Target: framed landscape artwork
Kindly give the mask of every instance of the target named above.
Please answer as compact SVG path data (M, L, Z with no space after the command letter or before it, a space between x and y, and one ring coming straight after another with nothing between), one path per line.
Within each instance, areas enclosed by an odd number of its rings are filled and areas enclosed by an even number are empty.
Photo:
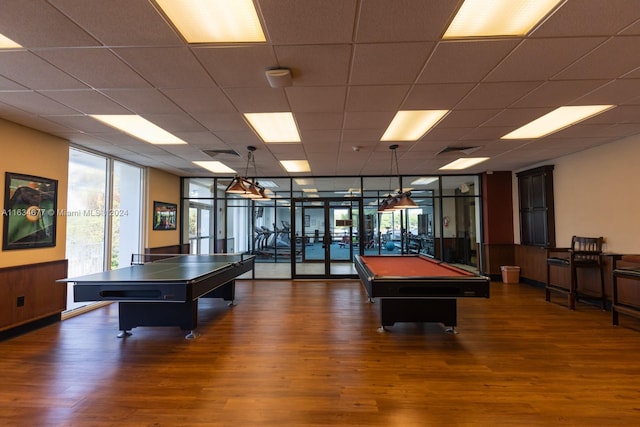
M176 230L177 224L177 204L154 201L153 216L153 230Z

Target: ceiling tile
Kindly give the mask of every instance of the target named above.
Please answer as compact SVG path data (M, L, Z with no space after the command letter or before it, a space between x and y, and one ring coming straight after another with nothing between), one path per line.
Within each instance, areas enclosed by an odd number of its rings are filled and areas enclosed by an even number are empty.
M342 112L338 113L329 113L325 112L315 113L295 112L295 119L299 129L304 130L340 129L342 126L344 114Z
M51 89L84 89L88 88L86 85L34 55L26 51L19 50L17 51L6 51L0 52L0 75L24 86L36 90Z
M38 56L93 88L145 88L151 86L141 76L124 63L108 49L102 48L57 49L38 52Z
M74 23L66 16L46 1L14 1L13 4L4 3L0 15L0 26L2 34L8 37L26 48L96 46L100 43L92 37L79 26Z
M472 90L467 97L460 102L457 107L462 109L485 108L505 108L538 87L543 82L506 82L504 83L481 83Z
M377 112L390 110L394 111L398 109L410 86L399 85L395 86L351 86L347 95L346 111L372 111Z
M510 106L514 108L556 107L566 105L586 94L605 84L607 80L564 80L560 81L547 81Z
M640 96L640 79L619 79L610 82L587 94L586 95L575 100L573 104L579 104L583 105L590 104L607 104L620 105Z
M182 111L179 107L160 91L156 89L104 89L99 91L135 114L141 114L145 113L154 114L162 114L181 113Z
M417 77L433 47L433 43L413 43L397 44L391 43L389 44L358 44L354 50L353 67L351 73L350 83L356 85L413 83Z
M517 44L519 40L506 39L504 40L474 41L447 41L438 43L433 54L428 61L418 80L420 84L433 83L475 82L484 78Z
M446 29L447 24L458 4L458 0L441 0L433 2L421 0L395 0L391 2L384 0L368 0L362 2L360 13L360 24L358 28L356 39L359 43L403 41L434 41L439 39Z
M491 118L495 116L503 110L499 109L485 109L463 110L458 110L456 109L448 113L437 126L440 127L476 127L488 122Z
M153 114L143 115L148 120L167 131L171 132L184 131L202 131L206 129L203 126L187 114L171 114L165 115Z
M636 0L616 0L614 8L611 0L582 0L580 1L567 1L538 28L533 32L532 37L556 37L593 36L616 34L638 19L638 4Z
M462 84L452 83L450 84L440 84L418 85L413 86L401 107L408 110L417 109L452 109L466 96L475 88L475 85L470 83Z
M545 80L549 79L588 52L604 42L605 38L588 37L576 39L557 38L549 39L533 39L525 40L515 49L510 53L506 59L490 72L484 81L512 81Z
M41 94L77 111L84 112L88 114L128 114L132 113L122 106L97 91L91 90L68 90L66 91L40 91Z
M0 102L8 104L16 108L25 110L33 114L44 115L53 115L76 114L79 112L77 111L35 92L21 91L16 91L12 92L0 92Z
M351 43L356 13L356 0L307 0L302 2L298 0L259 0L259 7L264 17L267 36L272 43L279 44L320 44Z
M301 132L304 148L305 150L309 149L313 146L318 147L322 144L327 144L324 149L327 149L329 145L334 144L336 147L339 143L341 138L341 132L338 128L334 130L306 130Z
M640 55L635 54L640 46L640 36L627 36L623 37L613 37L593 50L588 54L554 77L554 79L614 79L640 67Z
M374 129L378 130L385 129L392 120L395 115L394 112L355 112L347 112L345 116L344 129Z
M112 50L132 68L155 87L164 88L202 88L211 87L215 84L203 67L197 60L191 50L185 47L175 47L147 48L117 48Z
M175 45L182 44L182 40L174 30L168 25L166 20L158 13L150 1L112 0L105 1L97 0L48 0L58 9L103 44L107 46L132 46Z
M267 112L281 112L292 111L288 103L283 89L274 89L269 87L267 88L227 88L225 91L235 108L242 113Z
M343 45L313 45L275 46L274 48L277 58L275 65L291 69L294 86L317 85L343 85L347 83L348 75L352 53L352 45Z
M270 46L264 45L251 45L237 48L196 47L192 48L195 54L220 87L226 88L231 87L269 87L265 74L265 70L279 65Z
M188 88L175 88L163 89L161 92L183 110L191 114L206 113L227 113L236 112L235 108L223 92L217 88Z
M285 90L291 106L291 111L296 113L301 112L342 112L344 108L346 92L346 87L290 87Z

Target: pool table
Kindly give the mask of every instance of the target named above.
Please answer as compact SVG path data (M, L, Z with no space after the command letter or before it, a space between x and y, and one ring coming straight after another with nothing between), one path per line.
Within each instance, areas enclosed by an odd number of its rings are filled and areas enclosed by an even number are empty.
M397 322L436 322L444 324L448 332L454 333L457 325L457 298L490 298L490 282L489 278L422 255L369 255L355 257L355 267L371 302L378 297L380 302L381 326L379 330L384 331L386 326L392 326Z

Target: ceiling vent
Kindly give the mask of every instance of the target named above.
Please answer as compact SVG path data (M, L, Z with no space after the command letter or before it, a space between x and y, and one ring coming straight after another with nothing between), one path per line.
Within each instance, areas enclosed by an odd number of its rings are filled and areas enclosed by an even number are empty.
M467 155L471 154L481 148L480 146L470 146L454 147L450 147L448 146L439 151L437 154L438 155L449 153L461 153Z
M222 154L231 155L235 156L240 157L240 155L237 151L230 149L226 149L228 150L221 149L223 150L203 150L204 153L211 157L215 157Z

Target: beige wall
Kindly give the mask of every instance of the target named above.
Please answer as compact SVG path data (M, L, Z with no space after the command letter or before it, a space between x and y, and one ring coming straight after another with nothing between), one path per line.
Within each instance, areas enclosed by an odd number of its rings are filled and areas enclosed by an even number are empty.
M59 211L66 207L67 199L68 173L68 157L69 147L67 141L0 119L0 144L2 151L0 158L0 186L4 205L5 172L12 172L58 180L57 206ZM63 215L57 215L56 242L56 247L2 251L0 257L0 267L22 265L64 259L65 253L66 219ZM3 227L0 227L0 237L3 233Z
M640 253L640 197L637 191L640 180L640 169L636 160L640 158L640 135L543 163L554 165L554 191L556 238L556 244L560 247L569 246L572 235L603 236L606 242L605 251L620 253ZM514 175L514 211L515 235L519 242L519 231L517 189L517 180Z
M147 208L148 215L147 228L147 236L145 248L152 248L175 245L179 245L179 225L177 230L153 230L152 216L153 214L153 201L172 203L180 206L180 177L155 169L149 169L147 172L148 191ZM178 224L180 224L180 210L178 207Z

